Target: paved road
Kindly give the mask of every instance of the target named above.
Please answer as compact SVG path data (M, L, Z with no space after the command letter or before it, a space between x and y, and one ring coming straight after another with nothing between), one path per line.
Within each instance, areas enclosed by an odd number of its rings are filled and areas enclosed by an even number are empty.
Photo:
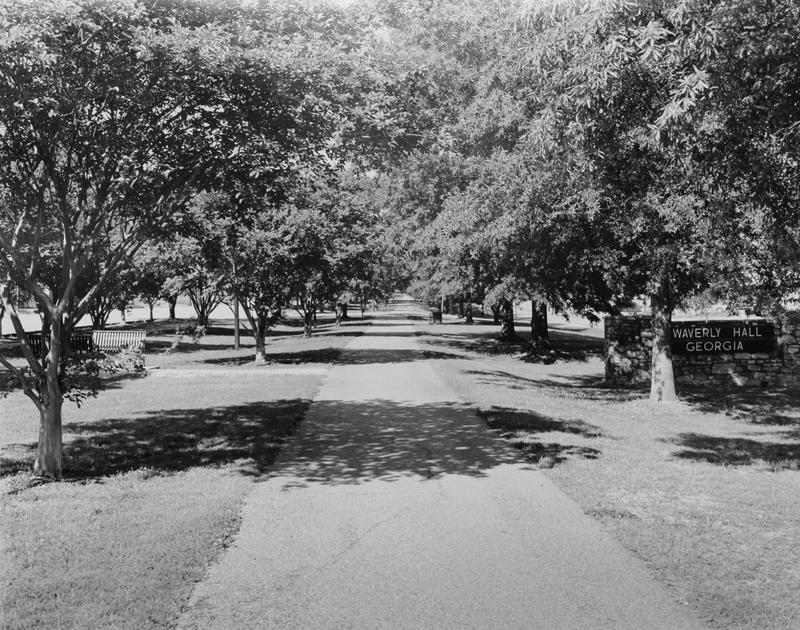
M282 452L272 477L257 485L245 504L241 529L235 541L196 590L180 623L180 628L371 629L661 629L676 630L705 627L679 606L639 563L540 472L521 464L512 450L488 435L483 422L457 401L440 380L413 339L413 329L398 306L395 316L354 339L328 376L296 439Z

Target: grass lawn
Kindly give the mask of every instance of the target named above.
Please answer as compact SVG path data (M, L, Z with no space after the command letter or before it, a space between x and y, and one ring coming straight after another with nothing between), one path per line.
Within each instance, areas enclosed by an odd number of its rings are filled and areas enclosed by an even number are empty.
M419 328L422 343L439 353L450 352L453 358L435 361L438 370L464 401L476 406L501 438L513 442L587 512L608 527L621 543L643 560L679 601L687 603L715 627L758 630L800 628L800 509L800 393L787 391L742 390L736 387L708 389L682 387L680 403L668 404L651 403L642 389L619 390L603 387L601 344L589 335L556 333L556 353L545 362L520 360L522 346L493 342L494 327L447 325Z
M65 482L28 488L26 481L36 437L35 408L17 392L1 402L0 554L3 628L156 628L173 626L193 587L236 533L241 505L252 484L268 472L284 440L295 431L328 366L359 327L359 321L337 328L325 325L314 338L304 339L292 325L276 330L269 343L270 365L252 365L252 346L232 351L230 331L218 323L201 340L177 339L172 324L154 323L147 340L149 377L109 382L106 390L79 409L65 406ZM417 326L424 354L461 399L477 408L499 437L516 445L522 457L539 466L590 515L599 520L681 600L716 627L756 630L800 628L800 509L800 394L790 391L682 388L680 403L653 404L642 389L609 389L602 384L602 342L595 331L555 324L554 352L544 358L523 357L523 345L495 342L496 327L483 323L469 328L445 317L445 325Z
M154 628L173 627L194 586L237 531L241 505L252 484L268 471L284 440L293 433L316 392L327 367L357 328L323 329L320 335L306 340L289 330L270 340L271 365L254 367L251 348L233 351L229 331L218 329L196 343L184 339L168 354L162 352L173 343L174 331L148 336L147 366L155 369L148 378L112 381L105 390L78 409L66 402L64 412L64 483L27 486L37 428L36 408L17 391L0 402L0 444L2 448L0 494L1 627L8 629L51 628Z

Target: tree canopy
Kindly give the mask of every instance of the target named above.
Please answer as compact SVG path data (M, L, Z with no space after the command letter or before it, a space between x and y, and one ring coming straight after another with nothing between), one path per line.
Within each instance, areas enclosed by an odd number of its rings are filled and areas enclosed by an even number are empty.
M800 9L793 0L610 0L606 2L449 1L407 0L337 6L320 1L170 0L9 0L0 5L0 242L3 307L9 312L27 365L0 360L40 411L40 444L35 467L37 474L60 477L61 405L68 388L69 338L81 317L92 311L98 320L128 297L136 264L154 269L140 275L139 292L151 300L182 291L192 296L201 321L219 299L241 302L263 361L265 334L291 304L303 312L308 332L317 304L411 287L431 302L444 296L485 304L502 315L504 333L513 334L513 301L531 299L534 351L547 346L547 309L597 318L646 295L654 321L652 398L675 397L669 341L671 314L695 296L709 295L730 305L772 314L786 308L800 290L798 188ZM31 295L43 317L43 354L37 357L24 336L11 286Z

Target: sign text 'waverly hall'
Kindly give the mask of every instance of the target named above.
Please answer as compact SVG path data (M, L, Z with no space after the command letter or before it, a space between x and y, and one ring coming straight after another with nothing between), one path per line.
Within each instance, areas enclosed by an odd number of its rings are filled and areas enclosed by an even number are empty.
M679 355L721 353L767 353L773 351L776 345L775 327L772 323L761 321L744 322L743 321L721 321L697 322L672 322L672 352Z

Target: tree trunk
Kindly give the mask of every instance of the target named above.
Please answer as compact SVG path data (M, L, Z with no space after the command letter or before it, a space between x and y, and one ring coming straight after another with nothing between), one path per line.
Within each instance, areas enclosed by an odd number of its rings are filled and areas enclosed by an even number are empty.
M63 399L60 395L56 398L51 398L40 412L40 422L38 442L33 470L35 476L49 479L60 480L62 476L62 409Z
M120 311L121 321L123 323L127 323L126 318L126 316L125 307L124 307L117 309Z
M168 305L169 311L169 318L172 320L176 319L176 305L178 297L176 294L176 296L167 298Z
M149 303L148 301L149 311L149 322L153 323L154 319L154 302L150 301Z
M503 298L500 302L500 310L501 328L499 336L499 339L509 341L518 339L515 331L514 312L513 303L509 300Z
M46 358L46 364L45 368L46 378L43 384L42 399L42 405L40 409L40 418L39 437L33 469L34 476L50 479L60 480L62 476L62 416L63 396L59 380L59 367L61 355L61 324L56 320L49 331L50 345Z
M547 304L544 302L539 302L532 300L531 305L532 309L531 314L531 346L534 351L548 350L550 347L548 324Z
M255 342L256 349L255 350L254 363L261 364L267 363L266 350L266 343L265 339L268 326L262 315L256 315L246 299L239 301L248 323Z
M315 314L312 310L307 310L304 314L304 337L311 337L313 329L314 323Z
M348 310L348 303L343 301L340 305L341 309L341 312L340 319L345 321L349 319Z
M97 330L101 329L106 325L112 309L111 307L98 301L89 310L89 314L92 324L92 329Z
M261 343L256 342L256 345L254 361L256 364L263 365L268 362L266 352L266 348L262 338Z
M493 318L493 323L496 325L500 325L500 314L501 308L500 301L490 306Z
M652 295L651 300L651 307L653 334L652 351L650 401L673 401L677 399L671 349L671 318L672 312L662 295Z
M257 364L265 364L268 362L266 352L266 345L265 340L266 330L266 326L262 326L260 322L253 329L255 344L255 353L254 362Z
M474 324L473 311L472 297L471 293L467 293L467 300L465 310L465 324L471 325Z

